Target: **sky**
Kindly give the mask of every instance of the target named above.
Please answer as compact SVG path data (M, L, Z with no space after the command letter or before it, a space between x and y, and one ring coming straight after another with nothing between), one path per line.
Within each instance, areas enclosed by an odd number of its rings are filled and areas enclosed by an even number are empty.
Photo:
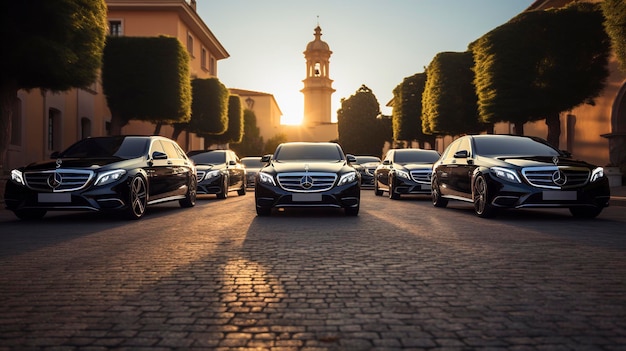
M391 109L385 105L393 98L393 89L407 77L423 72L437 53L449 51L458 52L466 51L469 44L491 30L503 24L530 6L535 0L319 0L315 1L291 0L229 0L225 1L197 0L197 12L229 54L229 58L218 61L218 78L226 87L270 93L274 96L283 114L282 123L297 124L303 119L303 80L306 75L306 61L303 54L307 44L314 39L314 30L318 23L322 30L322 40L329 44L331 52L329 74L335 90L331 98L331 117L335 120L341 99L351 97L363 85L367 86L377 98L382 114L391 115Z

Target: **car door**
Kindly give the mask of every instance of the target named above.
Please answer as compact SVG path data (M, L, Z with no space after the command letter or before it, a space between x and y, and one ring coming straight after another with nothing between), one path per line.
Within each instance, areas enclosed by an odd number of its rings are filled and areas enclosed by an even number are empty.
M191 163L177 145L173 141L165 140L160 140L168 157L167 163L170 168L170 172L169 172L166 186L167 192L166 190L167 196L186 195L187 187L192 170Z
M227 168L229 176L228 175L229 181L229 188L234 189L240 189L243 185L245 172L242 164L237 156L234 152L227 152Z
M454 195L466 198L471 198L471 180L473 169L474 169L473 156L471 145L471 137L464 137L459 140L458 147L452 155L451 166L449 169L450 178L449 185Z
M393 150L389 150L386 154L381 163L375 171L375 177L379 187L383 189L388 189L389 185L389 176L390 172L393 167L393 157L394 153Z
M157 139L152 141L149 151L149 158L148 167L146 170L148 177L149 201L156 200L167 196L172 169L171 165L168 162L168 156L161 142Z

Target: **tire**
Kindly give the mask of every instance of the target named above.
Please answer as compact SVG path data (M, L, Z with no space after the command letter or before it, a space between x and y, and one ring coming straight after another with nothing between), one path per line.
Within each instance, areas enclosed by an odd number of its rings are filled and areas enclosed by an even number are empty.
M221 192L216 195L218 199L225 199L228 197L229 187L228 183L228 179L225 175L224 177L224 180L222 186Z
M44 217L47 212L46 210L40 209L32 209L30 210L17 210L13 211L14 213L19 219L24 220L38 220Z
M148 189L146 181L142 176L136 175L131 181L129 185L128 200L128 207L126 210L126 217L134 220L139 219L144 216L146 210L148 197Z
M184 208L189 208L195 206L196 202L197 194L197 181L195 176L193 176L191 181L189 185L188 184L188 189L184 199L180 200L179 201L180 206Z
M448 205L448 200L442 197L440 191L439 187L436 183L436 179L433 178L431 184L432 189L431 190L432 202L434 207L444 208Z
M345 211L346 216L358 216L360 205L355 206L357 207L347 207L344 209Z
M489 196L488 191L488 187L485 177L479 174L474 181L473 186L473 198L474 210L476 215L482 218L490 218L496 216L497 209L488 202Z
M246 184L245 179L242 184L241 190L240 188L237 192L237 193L239 196L243 196L246 195Z
M258 216L270 216L271 214L272 208L270 207L262 207L256 206L256 212Z
M397 200L400 199L400 194L394 192L393 183L393 178L390 177L389 180L389 198L393 200Z
M383 191L379 189L378 182L375 178L374 183L374 192L375 196L381 196L383 195Z
M596 217L602 212L603 208L599 207L573 207L569 208L570 213L576 218L587 219L595 218Z

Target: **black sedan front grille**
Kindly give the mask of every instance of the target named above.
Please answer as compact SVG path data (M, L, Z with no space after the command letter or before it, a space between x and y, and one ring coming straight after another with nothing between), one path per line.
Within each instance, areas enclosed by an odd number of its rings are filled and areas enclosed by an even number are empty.
M63 192L80 190L85 187L94 176L94 172L87 170L74 170L58 169L54 170L37 172L26 172L24 175L27 186L31 189L36 191L53 192Z
M535 167L525 168L521 171L525 178L531 185L542 188L559 189L570 188L584 186L588 182L590 175L590 170L583 167L569 167L565 166L559 167L555 166L553 167ZM557 171L561 171L561 175L556 174Z
M423 170L414 170L410 172L411 176L412 179L416 182L421 183L430 184L432 175L432 170L430 169L425 169Z
M337 175L333 173L305 172L297 172L295 173L282 173L277 175L278 183L284 190L296 192L316 192L325 191L331 189L335 183Z

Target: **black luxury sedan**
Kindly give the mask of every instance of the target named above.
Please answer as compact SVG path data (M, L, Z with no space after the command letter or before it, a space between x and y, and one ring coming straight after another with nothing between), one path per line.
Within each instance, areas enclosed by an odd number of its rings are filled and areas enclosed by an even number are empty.
M374 185L374 172L375 170L381 162L381 159L375 156L355 156L356 161L350 164L360 173L361 179L361 186L364 188L372 188Z
M570 154L554 148L542 139L534 137L507 135L467 135L456 140L447 147L442 156L433 166L432 193L432 200L435 207L445 207L449 200L459 200L473 203L475 213L480 217L494 217L499 209L512 208L568 208L573 217L594 218L609 204L610 192L608 180L604 175L603 168L581 161L573 159Z
M147 205L177 200L183 208L195 206L196 196L196 171L193 163L175 141L159 136L112 136L87 138L77 142L62 152L51 154L52 160L35 163L11 171L11 179L6 183L5 202L7 209L13 211L20 219L37 219L42 217L49 211L71 210L106 211L119 211L132 219L139 219L144 215Z
M250 156L241 158L241 162L246 170L246 188L254 188L256 175L260 169L264 164L261 156Z
M417 149L391 149L387 151L382 163L376 169L374 173L374 191L376 196L382 196L384 191L388 191L390 199L398 199L404 194L430 195L431 189L431 176L433 163L439 159L440 155L437 151L433 150Z
M198 188L197 192L199 195L210 194L215 194L219 200L227 198L230 191L237 191L237 194L241 196L246 194L246 172L245 168L234 151L230 150L198 150L187 153L196 165L198 181Z
M279 144L273 155L263 156L263 162L267 163L256 175L255 195L256 211L259 216L269 216L273 208L301 207L320 207L343 208L347 216L354 216L358 215L360 204L360 174L348 163L356 161L353 155L345 155L339 144L328 142L291 142Z

